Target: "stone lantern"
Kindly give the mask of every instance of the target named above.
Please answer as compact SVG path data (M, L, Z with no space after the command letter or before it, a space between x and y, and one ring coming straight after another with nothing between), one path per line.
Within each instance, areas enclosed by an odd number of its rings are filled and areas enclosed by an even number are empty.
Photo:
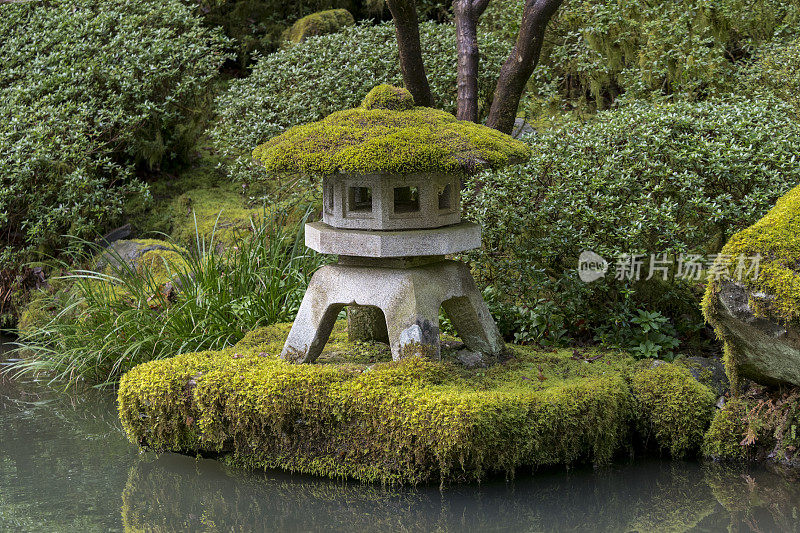
M442 307L468 349L487 354L500 354L505 345L466 264L444 258L448 255L480 247L480 226L461 220L461 179L469 173L525 160L529 155L529 146L497 131L471 122L458 121L450 114L429 108L415 107L410 92L383 84L370 91L359 108L337 112L316 123L294 127L255 149L254 156L271 172L296 172L323 177L323 219L305 226L306 246L320 253L338 255L338 262L319 269L313 276L281 356L296 362L312 362L319 356L343 307L354 308L379 321L372 336L388 340L394 360L410 355L439 356L439 312Z

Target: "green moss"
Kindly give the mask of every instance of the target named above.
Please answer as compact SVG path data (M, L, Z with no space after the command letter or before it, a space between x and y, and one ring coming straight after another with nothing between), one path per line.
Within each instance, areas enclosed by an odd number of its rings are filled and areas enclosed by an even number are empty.
M512 346L514 358L504 364L478 370L467 370L456 363L453 354L447 351L439 363L413 357L399 362L387 361L384 354L372 352L374 363L365 361L369 345L349 346L343 324L338 324L331 341L335 362L305 365L290 364L277 357L289 326L276 326L254 332L230 350L176 356L171 359L141 365L122 377L119 393L120 417L131 440L161 450L222 453L226 462L260 468L274 468L339 478L349 477L365 481L416 483L432 480L451 481L480 479L493 470L512 474L517 467L569 464L582 460L605 464L626 440L631 414L631 397L622 372L632 364L625 355L605 354L602 363L590 365L571 359L571 352L545 353Z
M800 257L800 185L782 197L766 216L748 228L732 236L721 252L718 264L727 266L732 275L734 273L740 256L752 257L761 256L759 276L755 280L750 276L743 278L744 285L756 292L760 291L774 297L762 299L751 298L751 308L763 314L768 314L786 322L796 322L800 316L800 272L798 272L798 261ZM710 279L703 305L707 317L713 320L713 309L720 286L720 280Z
M746 448L741 444L746 432L745 414L743 402L735 399L727 403L723 409L717 411L709 429L704 437L703 448L703 455L714 460L743 460L747 457Z
M768 460L780 463L797 465L800 461L800 388L787 392L761 396L750 393L728 401L722 410L718 411L704 440L703 451L707 457L717 460Z
M404 111L411 110L415 107L413 97L408 90L400 88L387 84L382 84L375 87L366 95L361 104L361 108L368 110L381 109L396 111Z
M197 235L209 241L213 235L215 242L230 246L236 238L249 232L253 222L262 220L264 216L283 217L283 222L289 224L299 221L308 205L318 201L315 197L316 192L312 189L304 197L287 199L273 205L265 205L259 200L253 200L241 194L241 187L231 183L212 187L203 187L187 191L173 200L170 205L172 221L171 237L177 242L187 245L195 243Z
M262 162L268 172L299 172L316 176L341 172L358 174L432 172L469 173L488 167L496 168L510 163L526 160L530 154L529 146L498 131L467 121L460 121L448 113L430 108L416 107L405 109L411 100L408 91L383 85L375 88L367 95L361 107L334 113L320 121L292 128L255 149L252 155Z
M703 442L703 437L711 422L715 397L712 391L694 379L687 369L671 364L663 364L656 367L643 370L633 376L631 385L637 406L639 428L646 438L652 437L659 448L670 453L674 457L683 457L698 450Z
M334 9L317 12L306 16L296 21L284 34L284 39L293 43L301 43L310 37L334 33L345 27L354 25L355 21L353 16L347 9Z
M728 272L730 278L742 283L750 290L749 306L757 316L769 316L780 322L800 324L800 270L797 265L800 260L800 185L790 191L761 219L753 225L733 235L723 248L715 263L715 269L721 272ZM723 280L712 276L709 279L702 303L704 317L725 343L725 356L726 366L732 386L738 388L737 351L734 341L726 336L717 316L718 299ZM759 257L757 278L753 273L739 277L738 272L740 258L747 258L745 267L749 267L752 257Z

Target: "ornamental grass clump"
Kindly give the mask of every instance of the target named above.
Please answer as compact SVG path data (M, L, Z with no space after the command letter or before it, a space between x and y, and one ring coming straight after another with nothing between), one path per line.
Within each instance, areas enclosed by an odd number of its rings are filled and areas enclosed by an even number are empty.
M159 251L147 252L137 264L132 264L113 251L90 246L100 259L101 269L71 270L60 282L65 289L40 296L34 301L39 318L25 328L19 340L21 357L6 368L7 372L41 375L66 384L86 383L99 386L113 386L122 374L140 363L204 349L221 349L234 343L255 327L293 319L311 275L324 259L303 247L302 226L311 211L307 211L301 222L284 227L281 219L266 214L226 249L200 235L190 250L162 242Z

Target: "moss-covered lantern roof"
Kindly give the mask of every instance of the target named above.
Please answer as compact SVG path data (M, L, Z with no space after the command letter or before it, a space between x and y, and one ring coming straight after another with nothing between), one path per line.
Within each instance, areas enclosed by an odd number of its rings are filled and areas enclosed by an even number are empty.
M359 174L436 172L469 174L487 168L495 168L528 160L531 151L528 145L496 130L471 122L458 120L451 114L431 108L415 107L412 95L407 90L380 84L368 93L359 107L334 113L319 121L294 127L256 148L252 154L270 172L297 172L305 174L329 175L339 173Z

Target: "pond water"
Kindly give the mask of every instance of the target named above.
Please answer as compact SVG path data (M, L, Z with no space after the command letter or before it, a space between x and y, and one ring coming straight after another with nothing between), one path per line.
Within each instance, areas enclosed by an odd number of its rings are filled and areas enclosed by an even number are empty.
M168 454L141 453L126 440L116 416L113 393L93 391L71 394L53 391L34 383L22 383L0 378L0 531L409 531L800 531L800 481L762 469L652 460L631 462L598 470L586 469L529 474L520 472L512 483L499 480L478 486L428 487L402 490L277 473L249 472L227 468L218 462Z

